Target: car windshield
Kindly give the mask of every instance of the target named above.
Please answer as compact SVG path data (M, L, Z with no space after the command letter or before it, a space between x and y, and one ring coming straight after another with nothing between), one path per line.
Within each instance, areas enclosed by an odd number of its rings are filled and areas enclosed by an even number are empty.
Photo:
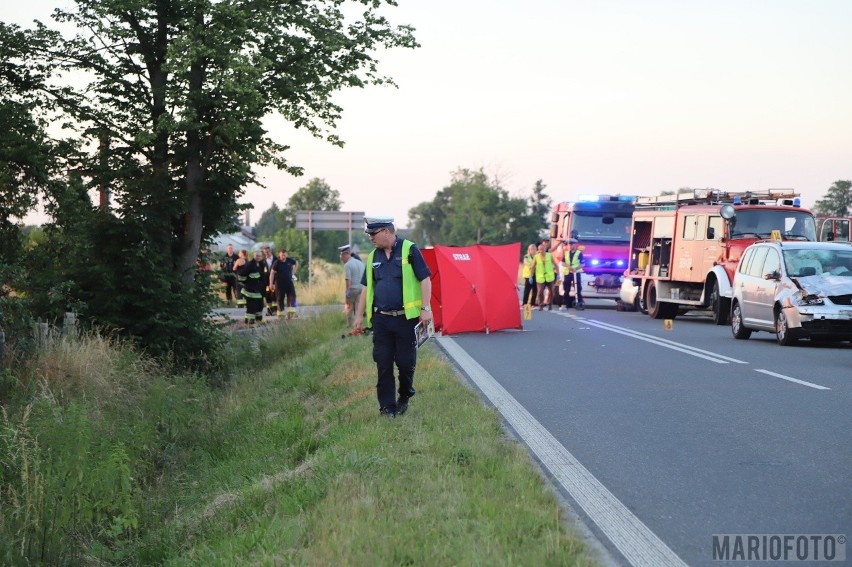
M804 249L788 249L784 248L783 253L786 270L789 276L802 277L818 275L831 275L847 277L852 277L852 247L848 250Z
M816 229L814 218L808 213L797 210L746 209L738 211L732 222L731 239L746 238L771 238L773 230L778 230L784 239L810 241L816 241Z

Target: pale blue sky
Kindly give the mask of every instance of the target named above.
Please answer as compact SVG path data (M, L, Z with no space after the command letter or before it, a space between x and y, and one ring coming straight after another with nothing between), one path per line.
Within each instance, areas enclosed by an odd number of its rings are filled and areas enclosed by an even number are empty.
M377 87L341 93L336 100L345 108L338 132L347 144L340 150L270 119L279 141L292 146L287 158L305 167L304 178L264 169L268 189L249 188L245 201L254 203L253 222L274 201L281 205L313 176L323 178L341 194L344 209L395 216L399 226L406 226L408 210L446 186L456 168L483 168L513 194L526 196L537 179L542 179L555 202L594 192L651 195L685 186L738 190L794 187L810 207L836 179L852 179L852 32L852 2L765 0L713 1L399 0L400 6L384 10L392 21L416 26L421 49L379 53L383 71L396 79L400 89ZM19 22L46 15L57 1L31 0L0 8L0 19Z

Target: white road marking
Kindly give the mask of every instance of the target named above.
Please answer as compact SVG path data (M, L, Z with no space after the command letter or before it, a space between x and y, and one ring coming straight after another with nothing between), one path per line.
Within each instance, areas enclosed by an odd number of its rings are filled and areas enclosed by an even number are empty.
M721 364L726 364L730 362L741 364L748 364L748 362L726 356L651 335L643 333L630 329L570 314L561 314L561 316L571 318L600 328L648 342L664 347Z
M763 369L755 369L756 372L758 372L769 375L806 386L821 390L830 390L830 388L809 382L790 377L770 371Z
M436 337L437 341L447 353L466 373L504 417L542 463L632 566L643 567L687 566L678 556L602 484L478 363L451 338Z

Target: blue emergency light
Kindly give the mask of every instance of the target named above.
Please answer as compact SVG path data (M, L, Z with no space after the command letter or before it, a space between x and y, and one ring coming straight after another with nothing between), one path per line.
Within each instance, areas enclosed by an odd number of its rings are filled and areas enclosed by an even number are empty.
M799 197L797 197L793 199L793 206L796 207L800 207L801 205L801 201Z
M741 197L739 195L735 195L733 198L733 204L736 205L741 205L742 203Z

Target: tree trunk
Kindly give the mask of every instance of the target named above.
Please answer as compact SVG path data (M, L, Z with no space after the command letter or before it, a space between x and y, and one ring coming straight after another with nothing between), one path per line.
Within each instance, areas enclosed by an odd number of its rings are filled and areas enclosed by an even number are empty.
M188 100L193 107L194 120L187 132L186 197L186 210L183 220L183 230L178 238L177 255L175 262L182 283L186 284L194 281L197 260L199 256L203 226L203 191L205 180L205 172L202 160L203 150L201 136L197 128L204 114L201 101L203 100L202 91L206 72L204 60L199 58L194 61L190 68ZM196 16L198 26L203 26L203 20L200 13Z

